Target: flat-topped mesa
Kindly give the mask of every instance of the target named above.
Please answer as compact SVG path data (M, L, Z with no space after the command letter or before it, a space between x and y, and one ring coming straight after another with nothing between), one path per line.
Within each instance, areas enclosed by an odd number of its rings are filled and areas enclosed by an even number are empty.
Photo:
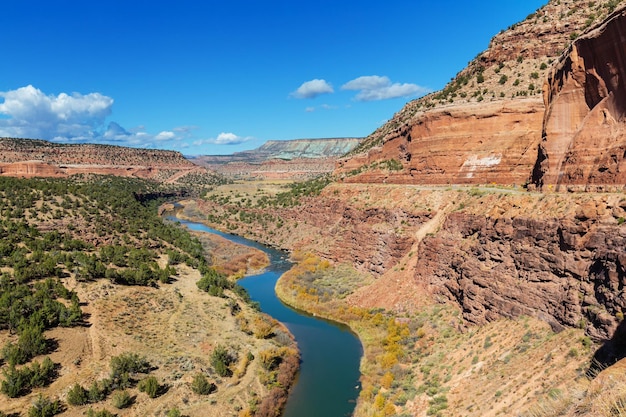
M175 183L212 184L221 180L215 173L188 160L180 152L164 150L128 148L119 146L92 144L59 144L41 140L6 138L0 138L0 175L20 177L65 177L77 174L95 174L142 178L164 183Z
M9 163L28 161L38 161L58 165L102 165L117 166L121 165L132 166L150 166L157 165L161 166L194 167L193 163L184 158L179 152L167 150L143 149L97 144L59 144L41 140L6 138L0 138L0 162Z
M546 110L542 140L533 174L533 182L540 187L566 187L570 189L590 189L623 188L626 183L626 94L626 7L615 12L600 25L575 41L550 74L544 87Z

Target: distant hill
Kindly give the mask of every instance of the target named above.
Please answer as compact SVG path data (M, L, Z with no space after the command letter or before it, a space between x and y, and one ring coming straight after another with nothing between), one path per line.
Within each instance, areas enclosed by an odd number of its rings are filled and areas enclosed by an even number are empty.
M27 177L62 177L78 174L102 174L149 179L164 183L180 183L211 184L220 180L216 174L194 164L175 151L131 148L111 145L91 144L61 144L35 139L9 138L0 138L0 176Z
M233 153L232 155L209 155L190 158L194 163L214 170L221 174L236 178L282 178L301 179L313 177L333 170L337 159L356 148L361 142L361 138L324 138L320 139L270 140L257 149Z

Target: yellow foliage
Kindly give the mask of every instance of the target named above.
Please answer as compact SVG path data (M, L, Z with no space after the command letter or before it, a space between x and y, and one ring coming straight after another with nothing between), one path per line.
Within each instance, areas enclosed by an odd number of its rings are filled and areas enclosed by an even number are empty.
M385 353L379 357L379 360L381 368L386 370L391 368L398 363L398 359L395 352L387 352Z
M362 389L360 393L360 397L365 400L367 401L371 401L373 397L374 393L374 388L372 385L364 383Z
M421 339L422 338L426 335L426 330L422 327L420 327L417 331L416 336Z
M273 334L273 324L269 322L269 319L257 316L254 320L254 336L260 339L265 339L269 337Z
M385 405L384 410L384 415L387 416L391 416L396 415L396 408L391 402L387 402Z
M384 319L383 315L379 312L375 314L371 319L372 324L376 326L380 325L384 323Z
M246 409L241 411L240 412L238 416L239 417L253 417L253 414L250 409Z
M380 385L386 389L389 389L394 381L394 377L392 373L390 372L386 372L381 379L380 383L382 384Z
M386 400L384 396L380 393L378 393L375 398L374 403L375 408L379 410L383 410L385 407Z
M249 364L249 360L247 355L243 357L234 373L235 377L240 378L244 376L247 370L247 368Z

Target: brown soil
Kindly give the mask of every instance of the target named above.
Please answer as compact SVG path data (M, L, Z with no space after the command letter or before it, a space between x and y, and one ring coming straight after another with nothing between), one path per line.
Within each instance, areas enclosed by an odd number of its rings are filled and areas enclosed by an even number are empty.
M87 389L94 381L109 377L109 364L111 357L127 352L141 353L156 369L151 374L168 387L167 392L153 400L135 388L128 391L135 397L134 406L120 411L113 407L110 395L104 402L91 405L94 410L105 408L121 416L162 415L176 406L185 416L233 416L241 409L246 409L254 396L264 397L268 390L260 383L259 376L262 372L257 360L253 360L240 377L221 378L214 374L209 359L214 348L221 344L237 356L236 368L249 351L258 358L258 352L277 346L274 340L258 339L240 330L224 299L210 296L197 288L196 283L200 277L199 272L184 265L178 265L178 277L173 283L156 288L116 286L104 280L80 284L71 279L65 284L77 292L83 302L87 325L83 327L54 329L46 332L46 338L57 341L58 347L50 356L53 361L61 364L58 377L49 387L35 390L28 395L17 399L2 398L0 410L6 413L25 413L39 394L64 400L69 389L77 382ZM194 375L200 372L209 375L209 380L218 384L217 392L202 397L192 392L190 385ZM64 415L83 416L90 406L69 406ZM245 317L251 321L258 314L239 302ZM219 257L217 264L227 270L228 257ZM2 344L13 337L2 331L0 338ZM248 249L237 250L238 256L244 256ZM256 260L253 252L249 257Z

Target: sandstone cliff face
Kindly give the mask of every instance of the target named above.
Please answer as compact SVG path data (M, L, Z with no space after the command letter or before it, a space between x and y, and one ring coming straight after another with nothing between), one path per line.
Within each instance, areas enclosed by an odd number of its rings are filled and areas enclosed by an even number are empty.
M614 85L624 72L623 20L617 18L618 12L606 22L577 41L570 56L559 64L545 88L549 89L550 105L547 111L541 100L541 86L551 70L554 62L578 35L603 19L617 6L614 1L553 0L536 12L494 37L487 50L481 53L442 90L409 103L387 123L367 137L351 156L339 165L336 172L352 182L381 182L453 184L522 184L531 179L540 186L544 183L555 184L564 171L567 184L624 184L624 167L619 166L625 149L617 143L620 132L623 87ZM393 159L403 164L399 172L378 172L370 167L385 159ZM537 151L543 131L546 139L541 151Z
M544 131L533 181L540 186L546 185L557 186L565 185L602 187L615 185L622 186L626 183L626 68L626 10L622 9L614 14L600 26L574 42L569 52L552 71L545 86L547 108L544 125Z
M503 217L460 212L451 214L438 234L425 240L421 243L416 279L430 283L436 293L443 294L461 306L465 318L470 322L480 324L502 317L535 316L547 321L555 328L584 326L590 335L602 339L609 338L619 322L619 315L626 307L626 255L623 250L626 243L626 227L619 226L614 216L618 212L623 214L626 203L615 199L611 202L569 202L576 207L576 215L559 218L539 218L535 216Z
M382 146L372 149L368 153L340 161L335 173L344 177L345 182L379 182L425 184L472 184L479 183L522 184L528 181L530 171L536 159L536 149L541 137L541 124L544 108L543 104L538 98L521 100L511 100L480 104L468 104L448 107L417 114L410 124L390 135ZM351 175L351 171L383 160L394 160L402 162L402 170L396 171L369 169L358 175Z

